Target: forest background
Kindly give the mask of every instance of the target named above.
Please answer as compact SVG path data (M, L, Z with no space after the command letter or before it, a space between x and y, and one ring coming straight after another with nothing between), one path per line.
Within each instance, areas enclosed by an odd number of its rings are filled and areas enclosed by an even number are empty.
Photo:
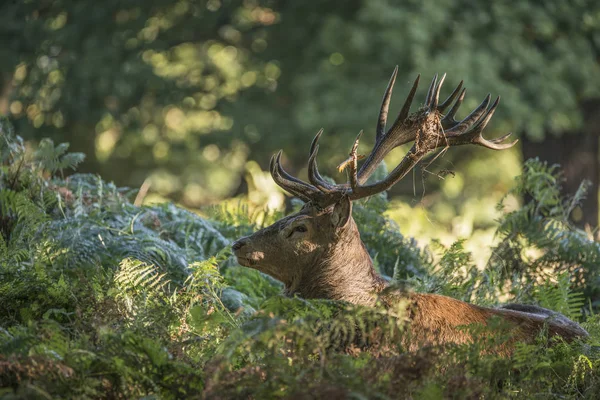
M0 395L7 398L268 397L325 396L443 398L595 398L600 391L600 323L600 246L597 242L600 132L600 3L592 0L495 2L458 0L350 0L346 1L232 0L13 0L0 3L0 247ZM347 178L335 168L346 158L357 132L365 130L359 152L369 152L384 89L396 64L400 69L390 111L398 110L417 73L426 83L437 73L447 73L443 97L463 79L468 92L461 112L476 107L488 92L503 99L484 135L492 139L511 131L521 140L512 150L497 152L473 146L454 148L412 173L386 194L355 205L354 216L378 270L396 284L490 306L509 301L540 304L582 322L591 335L585 347L563 344L548 349L546 341L520 346L510 360L482 354L486 343L406 354L399 345L377 355L330 352L336 340L368 336L368 324L376 320L392 341L401 329L388 312L282 297L279 282L237 265L228 252L230 242L269 223L299 205L273 183L267 171L271 155L283 148L285 168L304 178L310 140L323 127L318 163L324 173L340 182ZM394 167L407 149L396 149L385 161ZM427 84L421 86L415 99L424 99Z

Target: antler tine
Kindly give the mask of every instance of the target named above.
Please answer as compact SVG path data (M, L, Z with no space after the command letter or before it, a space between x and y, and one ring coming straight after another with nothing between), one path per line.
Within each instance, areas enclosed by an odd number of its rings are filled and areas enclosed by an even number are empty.
M466 88L463 88L458 98L449 111L444 117L441 122L444 129L448 129L454 126L458 123L454 118L464 99L466 92Z
M432 110L436 110L438 105L440 91L445 79L446 75L445 73L444 73L438 83L433 93L432 100L431 98L431 102L428 107Z
M305 197L309 198L314 194L319 192L317 188L299 179L294 177L285 171L282 165L281 160L282 151L280 150L276 156L275 163L275 169L277 173L282 179L285 185L293 190L300 193ZM281 186L285 189L286 189L286 186Z
M333 185L329 184L320 174L316 165L316 154L315 156L315 167L314 171L315 179L320 182L320 186L326 187L328 191L329 190L333 189ZM318 142L324 131L322 127L317 133L313 139L311 143L309 155L309 166L310 164L310 156L314 153L318 146ZM310 174L309 179L310 181Z
M280 187L305 201L310 201L310 194L314 193L316 189L311 187L307 184L293 177L283 170L279 161L281 156L282 151L280 150L277 154L272 156L270 162L270 171L273 179Z
M397 117L392 126L386 133L386 135L396 130L404 121L408 117L412 103L418 87L420 79L421 74L418 74L414 81L410 91ZM396 71L395 69L393 76L395 83L395 75ZM415 139L406 140L405 143ZM391 89L389 86L390 90L390 98L391 96ZM387 89L386 92L387 95Z
M489 109L487 109L483 115L481 117L473 126L473 130L479 132L477 133L481 133L495 112L496 109L499 104L500 98L500 96L497 96L494 102Z
M490 108L486 110L479 120L472 125L471 129L462 134L448 136L448 141L450 145L456 145L469 144L471 143L495 150L502 150L507 149L515 145L518 141L518 139L510 143L501 143L511 136L511 132L498 138L487 140L482 136L482 132L492 117L500 101L500 96L498 96Z
M318 142L323 130L320 130L315 137L311 146L311 153L309 157L308 166L308 175L310 183L322 192L327 193L331 193L334 189L334 187L326 182L319 173L316 159L318 152L319 147Z
M275 157L274 161L276 170L279 175L287 181L293 182L298 184L305 188L309 189L314 190L314 187L305 182L304 182L297 178L291 175L285 171L282 165L281 158L283 151L281 150L273 157Z
M309 158L315 150L316 146L317 146L321 136L323 134L324 130L322 127L317 133L313 139L311 143L310 149L309 152Z
M378 123L376 131L376 141L380 140L380 138L384 135L386 126L389 107L390 102L393 89L397 75L398 70L398 66L396 65L387 87L383 98L379 116Z
M437 107L438 112L443 113L450 104L454 101L456 97L460 92L462 88L464 82L462 79L459 84L445 101Z
M410 130L405 132L401 129L409 114L411 106L419 84L420 78L420 73L414 81L411 89L395 121L385 134L378 137L372 150L358 172L358 180L359 184L363 184L375 170L377 166L381 161L387 152L396 147L414 140L416 136L415 132Z
M496 143L500 143L506 140L506 139L512 135L512 132L510 132L500 137L492 139L488 139L489 142Z
M392 131L402 122L408 117L412 103L418 87L420 79L420 74L418 74L408 95L402 108L395 121L393 125L388 132Z
M454 126L449 127L445 132L447 136L461 134L465 132L485 113L488 106L491 98L491 94L488 94L482 103L466 117L461 121Z
M438 76L437 72L431 82L430 86L429 86L425 102L425 105L428 106L430 105L433 97L437 82Z
M497 139L487 140L481 136L475 143L475 144L494 150L503 150L508 149L514 146L518 142L518 138L509 143L498 143L500 138ZM505 139L513 134L511 133L502 136Z

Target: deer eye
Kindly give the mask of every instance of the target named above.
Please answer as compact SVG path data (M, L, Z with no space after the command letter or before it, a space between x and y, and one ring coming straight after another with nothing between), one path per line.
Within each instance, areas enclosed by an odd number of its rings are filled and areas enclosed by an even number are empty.
M289 238L290 237L296 232L302 232L300 233L307 232L307 228L303 225L297 225L299 226L294 227L290 232L287 237Z

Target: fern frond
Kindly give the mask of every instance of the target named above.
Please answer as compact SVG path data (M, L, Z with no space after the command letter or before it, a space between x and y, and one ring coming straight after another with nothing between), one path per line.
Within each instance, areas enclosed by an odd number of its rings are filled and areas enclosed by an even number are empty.
M541 306L559 312L572 319L580 319L582 314L582 309L585 304L585 297L583 293L579 292L575 292L571 290L571 279L567 271L558 275L556 283L546 282L536 288L535 297Z
M161 273L160 270L151 264L147 264L139 260L128 258L121 261L119 268L115 274L115 280L117 287L123 291L146 292L148 296L166 290L170 282L166 277L167 273Z
M52 174L58 171L62 171L65 169L75 169L84 160L85 156L83 153L66 153L69 147L69 143L62 143L56 146L55 147L52 140L48 138L44 138L40 142L36 151L34 154L34 158L40 169L48 171Z

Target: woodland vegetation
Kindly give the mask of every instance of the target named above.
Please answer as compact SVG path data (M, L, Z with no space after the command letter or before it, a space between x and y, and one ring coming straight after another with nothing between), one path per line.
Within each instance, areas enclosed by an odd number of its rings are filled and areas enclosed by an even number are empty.
M383 194L355 206L355 216L365 242L380 271L396 285L423 292L438 293L484 305L498 305L499 299L537 304L561 312L582 324L592 336L584 343L564 343L555 338L549 346L542 331L538 343L518 345L512 358L497 357L484 351L503 335L495 335L487 342L421 349L415 353L405 352L400 343L404 327L392 309L351 306L343 303L283 297L279 283L253 270L237 266L230 257L229 242L274 220L278 214L251 214L246 207L214 207L205 218L171 204L138 207L131 202L136 192L106 182L96 175L82 174L62 175L84 160L82 153L68 153L68 146L46 139L30 150L7 122L2 122L0 139L0 392L3 398L308 398L331 396L346 398L579 398L596 399L600 390L600 318L598 312L600 246L570 224L568 215L583 193L583 187L574 199L560 196L560 171L536 160L528 161L513 190L532 199L513 212L504 212L496 231L499 241L483 271L477 268L459 240L447 249L441 244L423 248L399 234L397 225L381 214L390 205Z
M447 73L446 87L453 88L463 78L468 92L464 110L472 110L488 92L503 97L488 132L491 138L511 131L521 139L523 159L538 157L563 165L567 177L565 191L573 195L583 178L598 186L598 88L600 87L600 3L594 0L526 0L514 4L471 0L347 0L342 7L338 1L320 0L310 2L288 0L34 0L6 1L0 4L0 113L10 116L26 141L50 137L56 142L70 142L73 150L84 152L88 157L80 168L123 186L140 187L146 179L151 185L153 197L166 198L194 208L248 192L244 177L260 167L267 169L270 155L282 148L286 151L284 160L295 176L306 163L305 150L320 127L326 129L320 165L331 176L360 129L374 129L383 90L395 65L400 66L396 92L391 107L401 103L415 76L420 73L426 82L436 73ZM431 169L461 171L471 198L484 199L492 207L519 173L519 160L514 154L501 157L504 174L487 167L483 171L473 165L483 153L465 150L448 155ZM435 215L444 227L451 224L449 215L460 216L470 213L464 197L449 195L457 189L442 188ZM573 216L580 227L598 225L597 190L590 191ZM421 182L407 182L392 193L414 201L423 191ZM444 184L428 173L425 204L440 194L439 188ZM487 229L494 218L475 220L474 229ZM364 139L360 151L366 151L373 143ZM425 84L416 98L424 98Z
M503 2L460 0L352 0L344 1L234 0L19 0L0 3L0 399L354 398L475 399L600 399L600 246L598 239L600 36L600 1L562 0ZM518 345L512 357L500 357L485 351L506 338L500 331L484 342L423 348L411 353L402 347L403 323L397 310L283 296L280 282L236 263L229 250L232 242L299 208L301 204L278 189L267 172L270 155L284 148L283 164L295 176L306 177L307 148L316 131L325 127L319 162L324 175L341 178L336 166L346 158L358 131L373 132L384 87L396 64L400 68L391 108L396 110L417 73L427 82L437 73L447 73L448 89L463 79L469 92L462 111L473 109L488 91L503 98L485 134L495 138L512 131L520 140L517 150L456 149L417 171L385 194L355 202L353 216L378 271L397 288L445 295L488 307L513 302L539 305L562 313L581 324L591 335L584 342L566 343L540 335L536 343ZM365 134L358 152L371 148L374 135ZM400 158L393 153L385 161L394 166ZM424 98L425 84L415 98Z

